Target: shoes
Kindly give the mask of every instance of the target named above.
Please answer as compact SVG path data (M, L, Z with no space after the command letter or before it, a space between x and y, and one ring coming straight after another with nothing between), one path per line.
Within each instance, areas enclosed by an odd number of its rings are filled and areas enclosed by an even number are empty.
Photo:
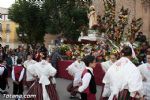
M6 91L2 92L1 90L0 93L1 94L10 94Z
M77 96L74 96L72 95L71 94L70 99L77 98Z
M72 95L71 94L70 99L81 100L81 97L79 96L75 96Z
M6 91L4 91L3 94L10 94Z
M1 94L4 92L0 91L0 95Z

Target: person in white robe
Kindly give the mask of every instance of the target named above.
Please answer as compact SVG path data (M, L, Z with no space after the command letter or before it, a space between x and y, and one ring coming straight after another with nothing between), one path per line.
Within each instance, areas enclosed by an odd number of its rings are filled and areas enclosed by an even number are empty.
M107 62L102 62L101 65L104 72L106 73L107 71L113 63L117 60L117 56L113 53L111 54L110 55L110 60L106 61Z
M52 66L49 55L46 59L47 62L50 63L50 64L53 68L55 66ZM56 87L56 81L55 77L52 77L52 83L55 84Z
M114 65L113 64L117 59L117 57L115 53L111 53L110 56L110 60L106 61L107 62L102 62L101 65L104 72L106 73L107 71L110 67L110 66ZM111 93L109 84L105 84L104 87L102 95L102 97L109 97L110 93Z
M34 81L36 82L32 85L34 86L31 86L27 94L36 94L36 98L33 99L35 100L59 100L59 98L55 87L51 80L54 75L55 77L56 72L57 72L55 68L51 66L52 65L45 60L43 59L46 59L45 55L42 55L41 57L41 61L37 63L33 64L28 67L27 68L30 73L37 77L37 81Z
M144 90L143 88L145 97L146 100L150 100L150 51L148 54L147 52L146 60L147 58L147 63L145 63L139 66L138 68L140 71L142 75L143 79L143 86Z
M132 49L128 46L127 46L123 48L122 53L124 57L122 57L113 64L108 70L105 75L103 79L103 83L105 84L109 84L111 93L110 94L109 99L107 100L113 100L114 97L118 97L119 93L120 92L124 90L125 89L126 89L130 92L130 96L131 98L136 96L137 97L136 93L140 94L138 96L142 98L143 97L143 93L141 91L143 88L142 77L139 70L138 69L130 60L132 55Z
M34 75L33 75L29 72L27 67L33 64L38 63L36 61L32 59L32 55L28 55L27 58L27 59L23 64L26 69L26 80L25 80L27 84L25 84L29 87L30 87L35 79Z
M83 71L86 67L85 63L82 61L81 62L81 57L78 57L76 61L71 64L71 65L66 68L68 69L66 69L71 76L73 76L73 78L74 78L72 83L68 85L67 89L69 93L70 92L71 93L71 97L73 97L77 94L72 94L73 90L79 86L81 85L81 80L82 82L81 77Z

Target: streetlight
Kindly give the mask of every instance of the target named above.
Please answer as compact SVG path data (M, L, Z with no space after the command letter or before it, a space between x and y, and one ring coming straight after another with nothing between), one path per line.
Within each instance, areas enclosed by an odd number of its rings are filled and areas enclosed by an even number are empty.
M24 38L28 35L24 32L20 32L19 35L20 39L21 37L21 42L24 42Z

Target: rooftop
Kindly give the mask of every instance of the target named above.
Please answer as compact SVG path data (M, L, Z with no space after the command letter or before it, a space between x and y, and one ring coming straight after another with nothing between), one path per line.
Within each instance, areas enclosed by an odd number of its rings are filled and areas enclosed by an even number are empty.
M6 8L0 7L0 13L3 14L8 14L8 8Z

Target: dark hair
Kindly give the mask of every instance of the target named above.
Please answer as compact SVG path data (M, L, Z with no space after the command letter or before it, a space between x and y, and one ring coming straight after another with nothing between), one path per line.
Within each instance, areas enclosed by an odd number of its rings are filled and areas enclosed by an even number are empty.
M47 56L46 52L40 52L41 54L41 59L46 59L47 57Z
M138 31L138 34L142 34L144 33L140 31L139 33Z
M123 56L132 56L132 51L131 47L127 46L125 46L122 50L121 52L125 55Z
M22 63L22 59L20 58L17 59L17 64L21 64Z
M0 59L0 63L3 63L3 61L4 60Z
M32 56L30 57L34 56L30 53L28 53L27 56Z
M83 61L87 67L88 67L91 62L92 64L95 59L95 57L90 55L88 55L84 57L83 60Z

